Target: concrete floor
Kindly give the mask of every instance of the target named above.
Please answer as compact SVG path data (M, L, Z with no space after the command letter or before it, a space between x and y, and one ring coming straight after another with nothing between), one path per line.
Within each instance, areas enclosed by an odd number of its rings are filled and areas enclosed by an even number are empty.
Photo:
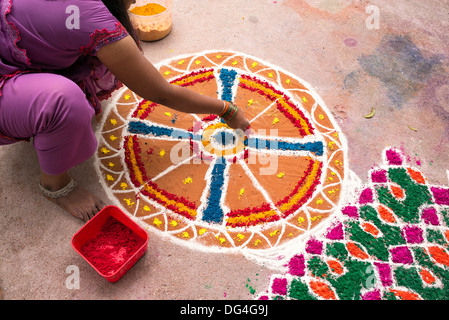
M173 18L174 29L168 37L158 42L142 44L146 55L153 63L175 56L214 49L240 51L269 62L297 75L312 85L333 113L348 142L349 168L364 181L371 166L381 162L382 151L387 145L402 148L412 164L419 166L432 184L447 185L449 126L449 18L449 4L447 0L409 1L366 0L226 0L174 0ZM45 199L40 193L37 185L39 170L36 156L30 143L19 143L0 148L0 299L252 299L251 286L257 293L266 289L270 276L274 271L236 255L204 253L185 249L150 233L148 252L118 283L111 284L97 275L70 246L71 237L83 225ZM75 179L107 201L93 166L92 159L71 171ZM68 266L78 266L80 271L80 289L67 289L66 281L70 274L66 272ZM370 120L362 117L375 107L376 116Z

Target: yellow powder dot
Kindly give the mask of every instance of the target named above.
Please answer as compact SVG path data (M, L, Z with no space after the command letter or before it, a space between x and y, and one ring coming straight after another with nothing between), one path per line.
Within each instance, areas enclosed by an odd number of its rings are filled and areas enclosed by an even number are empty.
M311 218L310 219L312 222L316 220L320 220L322 217L319 215Z
M165 153L165 150L161 150L159 154L161 157L164 157Z
M320 114L319 117L320 120L323 120L324 119L324 115Z
M117 120L115 119L110 119L110 123L115 126L117 124Z
M120 187L124 190L128 187L127 183L124 183L124 182L120 184Z
M151 208L148 206L146 205L143 207L144 211L149 212L151 211Z
M118 138L116 136L112 135L110 135L109 138L111 141L114 141Z
M130 199L123 199L124 202L130 207L134 205L135 203Z
M239 194L241 196L245 193L245 189L243 188L241 188Z
M198 231L199 235L200 235L204 234L207 230L204 228L203 228Z
M170 224L172 227L176 227L178 224L178 222L174 220L173 219L170 223Z
M107 154L111 151L106 148L107 147L102 147L104 148L101 148L101 152L104 154Z
M110 162L109 161L108 165L111 169L112 168L115 166L114 163Z
M186 60L181 60L177 63L180 65L182 65L185 61Z
M268 73L268 77L273 78L273 73Z
M184 185L185 184L189 184L193 182L192 178L190 177L189 177L183 180Z
M308 102L307 98L306 97L302 97L302 99L304 102Z
M169 112L165 112L164 114L169 117L171 116L171 113Z
M239 233L237 236L237 237L239 240L240 241L244 239L246 237L244 235Z
M217 56L215 57L219 59L222 58L222 55L218 54L219 55L215 55Z
M262 243L260 239L257 239L254 243L255 246L257 246Z
M298 224L300 225L306 220L302 217L299 217L298 220Z
M107 174L106 177L108 181L114 181L114 178L109 174Z
M202 63L201 62L200 60L196 60L195 63L196 64L198 65Z
M277 177L282 178L285 174L286 173L282 172L278 174Z
M276 117L275 117L272 123L272 125L273 125L277 124L280 120Z
M251 106L254 102L253 99L250 99L249 101L248 99L247 106Z
M125 101L127 101L132 97L128 94L126 95L125 96Z
M169 71L165 71L164 74L166 76L170 75L172 73Z
M233 65L237 65L238 64L237 60L235 60L232 62Z
M251 66L253 68L254 68L259 64L257 62L253 62Z
M219 239L220 244L223 245L226 241L227 240L223 237L219 237L218 234L216 237L218 241Z
M278 230L276 230L270 233L271 238L272 237L277 235L280 231Z
M320 199L317 199L316 203L319 205L324 203L323 199L319 198Z
M159 229L160 225L161 227L162 221L157 218L156 217L153 221L153 224L157 226Z
M180 235L183 237L187 239L191 237L190 236L188 232L184 232Z
M291 82L290 78L289 80L288 78L286 81L287 84L290 84Z

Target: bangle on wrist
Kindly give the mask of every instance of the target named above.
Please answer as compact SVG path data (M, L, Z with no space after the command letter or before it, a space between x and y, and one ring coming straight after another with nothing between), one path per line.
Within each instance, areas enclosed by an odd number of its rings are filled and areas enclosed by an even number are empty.
M238 108L235 104L225 101L226 106L224 110L220 116L221 117L225 120L228 121L232 119L235 115L237 112Z

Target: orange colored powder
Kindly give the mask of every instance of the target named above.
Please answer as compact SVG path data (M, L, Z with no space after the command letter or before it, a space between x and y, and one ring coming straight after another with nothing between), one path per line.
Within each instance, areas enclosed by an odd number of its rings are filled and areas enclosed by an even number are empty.
M134 9L130 10L133 14L145 16L157 15L165 11L166 9L165 7L159 4L155 3L149 3L145 5L133 8Z

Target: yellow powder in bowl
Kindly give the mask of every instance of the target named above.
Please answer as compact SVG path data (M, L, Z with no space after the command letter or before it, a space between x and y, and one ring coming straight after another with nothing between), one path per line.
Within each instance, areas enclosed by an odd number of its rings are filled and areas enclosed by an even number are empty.
M131 10L130 10L133 14L145 16L157 15L165 11L166 9L165 7L159 4L155 3L149 3L143 6L137 7L136 7Z

